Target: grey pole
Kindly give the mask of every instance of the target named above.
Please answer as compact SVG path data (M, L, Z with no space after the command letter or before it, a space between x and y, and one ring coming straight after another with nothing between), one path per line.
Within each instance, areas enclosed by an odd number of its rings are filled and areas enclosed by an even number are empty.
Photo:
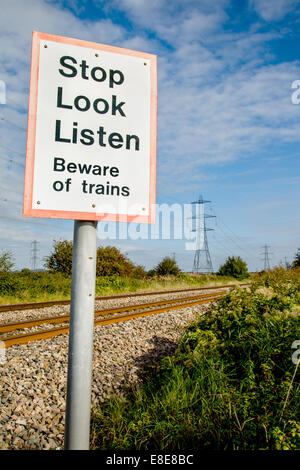
M94 311L96 268L97 234L97 222L89 221L74 221L74 228L71 299L68 368L66 412L65 435L65 450L89 450L90 421L91 393L93 346Z

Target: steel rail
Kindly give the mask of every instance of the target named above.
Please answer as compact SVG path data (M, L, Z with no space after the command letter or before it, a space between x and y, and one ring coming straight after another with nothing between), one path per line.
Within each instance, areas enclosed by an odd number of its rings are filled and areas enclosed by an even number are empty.
M169 305L159 309L151 310L149 309L138 312L126 313L109 317L95 319L94 325L96 326L109 324L126 321L131 319L149 315L159 314L165 312L198 305L218 300L222 298L225 294L219 295L217 295L192 301L174 305ZM25 344L32 341L49 338L68 333L69 329L68 325L61 327L18 335L7 337L2 337L1 339L4 343L6 348L17 344Z
M214 297L217 294L213 293L209 293L196 296L174 299L163 300L155 302L131 305L129 305L122 307L116 307L108 309L100 310L95 312L95 318L101 315L105 315L146 308L149 308L162 305L193 300L197 299ZM2 324L0 324L0 333L10 332L15 330L28 328L38 326L44 324L59 324L69 322L70 318L70 315L61 315L59 316L48 317L22 321L18 322L13 322ZM224 294L224 291L220 291L219 294Z
M161 295L165 294L185 292L203 290L214 290L222 288L240 287L241 286L249 285L249 283L242 283L240 284L232 284L215 286L197 287L182 289L167 290L157 291L149 291L143 292L122 294L118 294L103 296L99 296L95 297L95 300L106 300L144 296ZM33 302L18 304L10 304L0 305L0 312L33 309L38 309L58 305L69 305L71 300L59 300L57 301Z

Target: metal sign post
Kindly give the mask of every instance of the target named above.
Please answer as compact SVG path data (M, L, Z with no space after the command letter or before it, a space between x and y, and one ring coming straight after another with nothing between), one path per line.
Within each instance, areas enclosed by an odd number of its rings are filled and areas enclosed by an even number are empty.
M74 221L74 227L73 254L71 300L69 346L69 354L67 388L66 418L65 431L65 450L89 450L91 391L94 315L97 238L97 222L91 221Z

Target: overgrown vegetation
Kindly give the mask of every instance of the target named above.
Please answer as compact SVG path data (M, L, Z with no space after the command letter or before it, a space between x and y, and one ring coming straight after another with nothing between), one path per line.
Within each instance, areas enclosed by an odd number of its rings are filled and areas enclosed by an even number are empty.
M97 252L96 275L99 276L110 276L117 275L122 276L145 277L146 273L145 269L141 266L135 266L133 262L131 261L115 247L109 246L105 247L98 247ZM53 251L49 256L45 258L45 266L50 272L61 273L67 276L70 276L72 272L72 263L73 243L67 240L59 241L53 241Z
M144 383L138 390L122 397L114 397L103 404L94 419L92 440L94 448L106 450L148 450L188 451L192 449L205 450L243 450L270 449L285 450L300 449L300 394L299 371L292 360L292 343L300 338L300 269L288 271L280 268L255 276L251 287L246 290L235 288L224 298L209 309L207 315L199 319L186 330L174 355L163 359L158 369L151 367L144 371Z
M71 294L71 277L58 272L33 272L28 269L24 269L20 272L0 272L0 304L14 303L35 301L69 299ZM162 276L146 277L139 275L137 266L135 275L129 276L112 275L108 276L98 276L96 279L96 295L100 296L108 294L153 290L173 289L196 286L212 285L235 282L233 278L212 275L197 277L182 273L177 276Z
M0 303L4 304L9 303L13 303L42 300L52 300L57 299L70 298L71 286L71 277L67 277L60 273L53 274L46 272L33 272L28 269L24 269L20 272L15 273L11 272L0 272Z

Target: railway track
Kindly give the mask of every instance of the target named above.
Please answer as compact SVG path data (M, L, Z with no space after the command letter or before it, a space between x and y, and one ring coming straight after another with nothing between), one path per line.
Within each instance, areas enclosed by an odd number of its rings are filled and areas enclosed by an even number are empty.
M195 296L144 303L121 307L110 308L96 311L94 324L95 326L127 321L133 318L149 315L159 314L167 311L185 308L218 300L226 294L224 290L220 292L201 294ZM69 325L70 315L62 315L48 318L42 318L12 323L0 324L0 333L10 333L28 328L38 327L44 324L63 324L63 326L31 332L16 334L10 336L6 335L0 338L4 343L6 347L12 346L18 344L25 344L29 342L53 337L59 335L68 333L69 329ZM170 291L173 292L182 292L183 290ZM157 292L151 294L159 294Z
M182 289L169 290L141 292L128 294L119 294L104 296L99 296L95 297L95 301L126 298L142 296L148 296L168 294L202 290L215 290L223 288L230 288L236 286L245 286L250 284L248 283L242 283L237 285L235 284L222 285L209 287L197 287ZM60 300L58 301L32 302L19 304L12 304L0 305L0 312L14 311L19 310L19 311L31 309L39 309L59 305L69 305L71 300Z

